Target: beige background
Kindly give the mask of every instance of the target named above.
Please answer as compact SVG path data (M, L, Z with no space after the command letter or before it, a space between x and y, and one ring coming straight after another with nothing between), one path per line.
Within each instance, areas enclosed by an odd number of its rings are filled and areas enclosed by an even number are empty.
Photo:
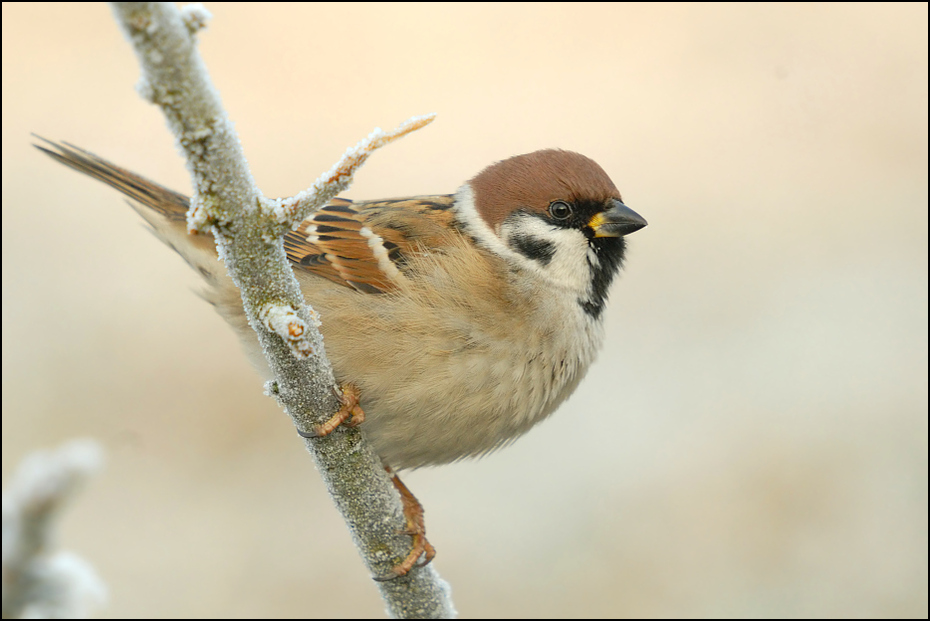
M491 161L544 147L573 149L597 159L651 226L632 237L627 270L611 294L605 350L576 395L553 418L507 450L484 459L406 475L424 503L439 570L452 584L457 608L466 616L927 616L927 6L913 5L592 6L254 6L209 4L215 18L200 39L203 54L239 132L254 173L267 196L289 195L304 188L374 126L392 127L411 115L437 111L436 123L372 157L347 196L365 198L450 191ZM73 142L177 189L190 190L185 170L159 112L134 93L138 65L104 5L4 5L3 10L3 480L27 452L78 436L96 437L108 448L108 467L78 498L62 524L61 544L91 560L112 589L105 616L378 616L384 607L289 422L266 397L230 331L193 293L198 278L153 238L115 192L52 163L30 147L29 131Z

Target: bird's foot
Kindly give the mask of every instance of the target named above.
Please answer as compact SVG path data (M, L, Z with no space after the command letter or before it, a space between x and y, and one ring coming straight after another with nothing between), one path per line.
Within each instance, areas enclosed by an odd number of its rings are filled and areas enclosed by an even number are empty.
M359 389L351 383L341 385L341 394L337 395L342 403L340 410L333 415L330 419L321 424L314 427L312 431L308 433L298 430L299 436L307 438L317 438L327 436L343 423L348 427L356 427L365 421L365 414L359 404L360 394Z
M388 468L394 486L400 494L406 524L406 528L400 533L412 536L412 547L405 559L393 567L387 575L373 577L377 581L388 581L406 575L415 567L423 567L430 563L436 555L436 551L426 538L426 533L423 507L397 475Z

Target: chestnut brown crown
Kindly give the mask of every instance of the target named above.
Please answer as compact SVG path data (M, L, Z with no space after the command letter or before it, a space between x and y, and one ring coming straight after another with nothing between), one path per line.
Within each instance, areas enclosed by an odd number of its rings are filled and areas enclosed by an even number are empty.
M555 149L545 149L503 160L484 169L470 181L475 197L476 208L491 227L496 228L514 209L522 209L543 214L554 200L562 200L571 202L588 201L606 204L611 199L622 202L620 192L603 169L591 159L578 153Z

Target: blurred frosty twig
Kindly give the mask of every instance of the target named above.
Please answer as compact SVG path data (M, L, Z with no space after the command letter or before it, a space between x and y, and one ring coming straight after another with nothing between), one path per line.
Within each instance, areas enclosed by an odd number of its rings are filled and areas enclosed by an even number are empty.
M102 450L95 441L77 439L55 450L36 452L26 457L12 477L2 496L2 613L3 619L20 618L84 618L93 609L103 605L106 598L106 587L91 566L85 561L72 553L62 551L54 552L54 524L66 502L88 477L99 469L103 461Z

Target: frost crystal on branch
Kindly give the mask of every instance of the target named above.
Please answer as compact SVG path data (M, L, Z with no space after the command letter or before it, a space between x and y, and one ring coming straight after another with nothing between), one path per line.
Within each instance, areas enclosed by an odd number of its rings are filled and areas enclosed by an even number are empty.
M386 132L376 127L369 135L354 146L348 149L342 157L328 172L323 175L309 188L292 197L282 200L274 206L273 213L279 223L296 227L312 212L320 208L350 186L355 173L375 150L427 125L435 119L435 113L410 118L392 131Z
M196 3L181 7L180 12L185 25L192 34L205 28L213 15L200 3Z
M274 332L286 342L292 353L298 359L306 358L314 354L314 348L308 337L310 336L307 326L294 309L289 306L281 304L268 304L259 311L259 316L267 329ZM320 322L316 317L312 317L315 327L319 328Z

